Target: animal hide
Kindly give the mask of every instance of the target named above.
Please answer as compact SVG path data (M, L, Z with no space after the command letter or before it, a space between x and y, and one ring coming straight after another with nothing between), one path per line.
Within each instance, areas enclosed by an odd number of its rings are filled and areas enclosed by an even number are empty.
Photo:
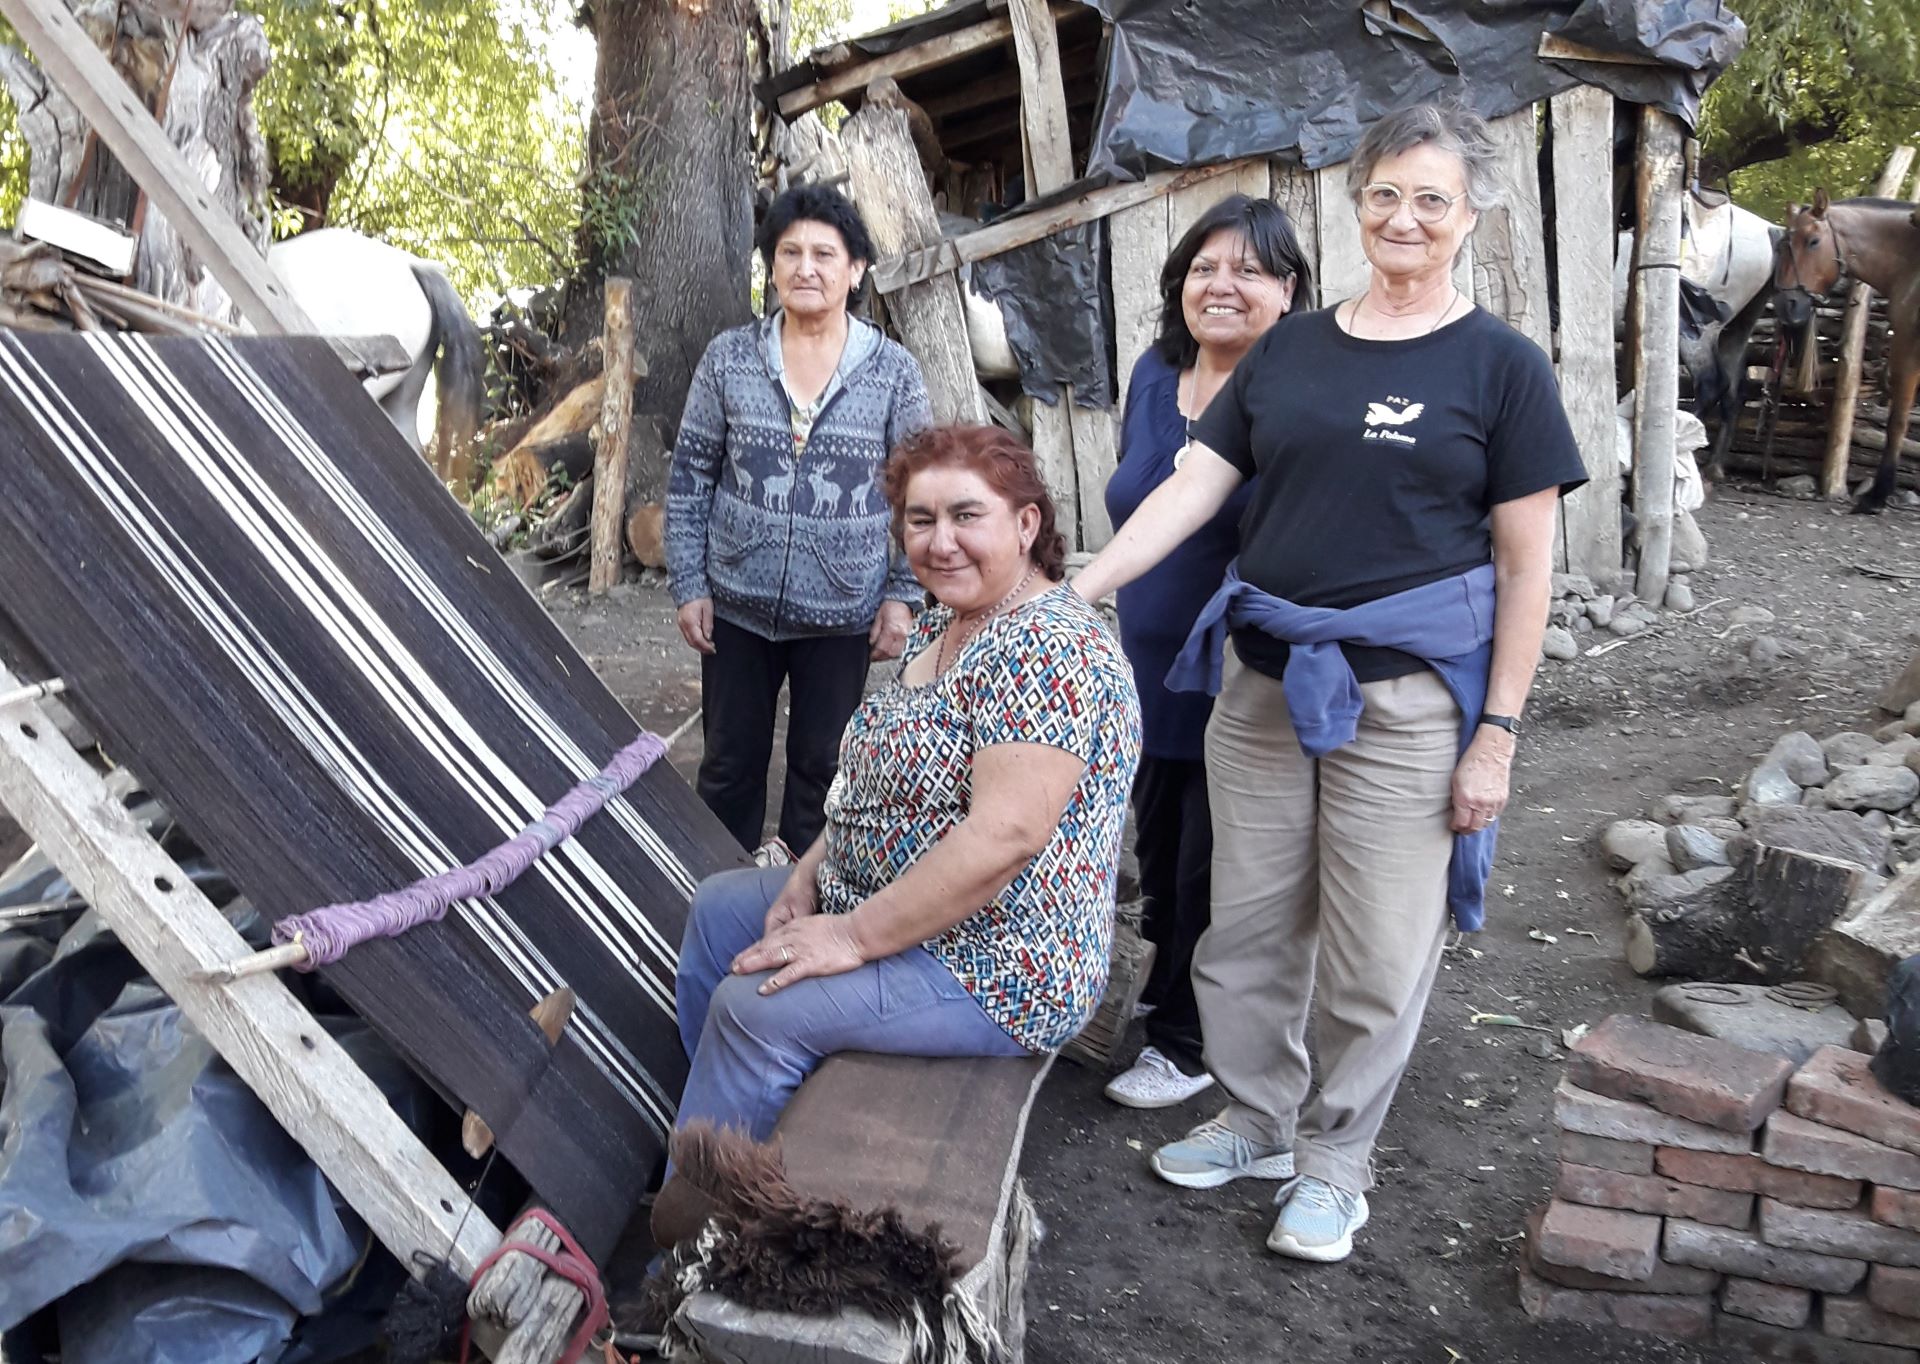
M713 1290L744 1308L826 1316L850 1307L905 1325L914 1337L916 1359L931 1364L984 1364L1002 1353L997 1335L959 1291L958 1249L942 1237L938 1226L910 1229L895 1208L861 1211L837 1201L809 1197L788 1185L778 1143L760 1144L736 1133L696 1123L672 1137L673 1178L690 1181L720 1207L704 1230L675 1250L652 1283L648 1317L665 1323L664 1340L674 1355L693 1355L693 1343L676 1323L678 1308L697 1291Z

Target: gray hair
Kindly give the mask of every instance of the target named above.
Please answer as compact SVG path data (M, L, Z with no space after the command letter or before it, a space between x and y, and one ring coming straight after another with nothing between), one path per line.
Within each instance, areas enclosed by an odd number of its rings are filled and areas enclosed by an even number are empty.
M1467 202L1477 212L1502 204L1506 195L1496 167L1497 153L1486 122L1471 111L1423 102L1391 113L1374 123L1363 136L1348 164L1347 189L1356 204L1379 162L1428 143L1457 157L1463 165Z

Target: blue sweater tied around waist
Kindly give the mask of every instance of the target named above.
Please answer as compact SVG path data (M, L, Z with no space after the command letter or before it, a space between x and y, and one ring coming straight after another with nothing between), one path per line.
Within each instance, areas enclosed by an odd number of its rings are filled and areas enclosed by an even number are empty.
M1304 754L1316 759L1353 741L1364 704L1360 686L1339 645L1346 643L1395 649L1419 658L1437 673L1462 712L1461 753L1472 739L1485 704L1491 664L1496 578L1491 564L1350 608L1304 607L1261 591L1239 578L1237 563L1229 565L1222 585L1204 607L1166 679L1169 689L1219 694L1225 643L1229 630L1248 625L1290 645L1281 685ZM1485 892L1497 840L1497 819L1480 831L1456 834L1449 872L1448 905L1455 925L1463 931L1479 931L1485 920Z

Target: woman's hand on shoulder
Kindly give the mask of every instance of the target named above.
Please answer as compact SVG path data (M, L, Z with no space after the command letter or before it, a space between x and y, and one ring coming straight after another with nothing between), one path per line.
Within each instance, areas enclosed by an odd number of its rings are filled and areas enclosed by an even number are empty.
M1456 765L1452 781L1452 814L1450 826L1455 833L1473 832L1485 828L1501 815L1509 800L1511 764L1515 745L1514 737L1503 729L1482 725Z
M811 914L791 921L741 952L733 961L731 970L738 975L773 972L759 987L759 993L766 996L805 978L838 975L858 968L867 960L849 914Z
M889 600L882 603L869 633L871 661L879 662L898 658L902 653L913 622L913 610L904 602Z

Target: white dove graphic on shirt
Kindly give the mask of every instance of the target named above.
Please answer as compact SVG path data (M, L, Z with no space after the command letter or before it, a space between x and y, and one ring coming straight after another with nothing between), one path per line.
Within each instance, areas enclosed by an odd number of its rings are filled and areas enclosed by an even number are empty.
M1402 426L1414 420L1423 412L1424 404L1416 402L1401 411L1396 411L1386 404L1378 402L1369 402L1365 422L1369 426L1385 425Z

